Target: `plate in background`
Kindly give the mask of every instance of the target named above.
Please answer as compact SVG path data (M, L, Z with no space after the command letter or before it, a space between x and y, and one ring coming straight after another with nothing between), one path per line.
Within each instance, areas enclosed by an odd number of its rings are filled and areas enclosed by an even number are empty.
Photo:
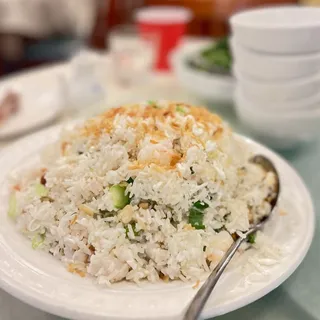
M7 91L12 91L19 94L19 111L0 124L0 139L9 139L24 134L53 122L60 114L65 104L65 97L62 85L63 85L61 76L57 71L57 69L53 69L51 73L39 71L37 72L24 73L23 75L13 76L5 80L0 83L0 102Z

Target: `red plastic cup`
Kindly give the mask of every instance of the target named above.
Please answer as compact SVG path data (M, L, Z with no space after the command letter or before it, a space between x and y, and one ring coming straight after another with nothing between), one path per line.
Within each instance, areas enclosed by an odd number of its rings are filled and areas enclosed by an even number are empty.
M136 19L140 36L144 38L148 37L150 34L153 38L157 38L155 65L155 69L165 71L170 69L168 58L171 51L178 46L179 43L186 31L187 24L192 19L192 14L190 10L184 7L170 6L153 6L140 9L136 12Z

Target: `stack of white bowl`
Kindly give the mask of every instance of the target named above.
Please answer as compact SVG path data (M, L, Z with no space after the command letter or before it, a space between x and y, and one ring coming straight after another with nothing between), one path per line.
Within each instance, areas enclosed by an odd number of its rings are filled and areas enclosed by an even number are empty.
M310 140L320 134L320 8L298 7L276 7L251 10L236 14L231 19L232 34L231 45L235 62L233 68L237 83L235 95L235 102L237 113L243 123L263 141L277 148L291 147L298 143Z

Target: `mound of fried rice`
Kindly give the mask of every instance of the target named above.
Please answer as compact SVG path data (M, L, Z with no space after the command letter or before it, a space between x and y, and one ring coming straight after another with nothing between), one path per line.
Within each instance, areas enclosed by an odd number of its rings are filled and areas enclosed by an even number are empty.
M59 141L45 150L39 168L25 172L15 183L10 199L9 215L14 219L20 231L30 238L34 249L43 249L63 262L68 270L81 276L92 276L100 284L108 284L123 280L138 282L143 279L153 282L180 279L184 281L203 279L216 265L237 236L241 236L252 224L271 210L267 199L274 185L274 176L248 161L251 155L245 143L236 137L217 115L210 113L207 109L180 103L161 101L149 101L143 103L111 109L99 116L87 121L83 125L62 133Z

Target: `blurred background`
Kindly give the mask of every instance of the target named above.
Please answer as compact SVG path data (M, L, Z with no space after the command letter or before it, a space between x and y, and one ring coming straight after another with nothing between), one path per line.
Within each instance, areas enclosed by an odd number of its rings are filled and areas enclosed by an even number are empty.
M219 114L238 132L258 140L277 150L298 170L309 186L316 206L320 208L318 169L320 150L320 0L0 0L0 151L22 136L52 124L64 124L76 118L93 116L110 107L147 100L180 100L191 104L202 105ZM277 290L255 303L218 319L252 319L319 320L319 285L315 280L318 276L320 242L318 231L307 259L299 270ZM25 319L59 319L24 304L0 290L0 320ZM254 8L292 6L309 9L299 11L298 20L290 10L267 14L265 21L251 20L250 15L232 19L233 15Z
M320 2L316 0L195 0L58 0L54 1L46 0L0 0L0 76L23 69L46 63L50 63L68 58L83 46L89 46L96 49L108 49L108 36L111 29L115 26L125 24L133 24L133 13L135 9L150 5L168 5L183 6L190 9L193 14L193 18L188 27L188 35L204 37L219 37L227 35L229 31L228 19L234 12L248 8L266 5L289 4L296 4L300 2L305 4L316 5Z

